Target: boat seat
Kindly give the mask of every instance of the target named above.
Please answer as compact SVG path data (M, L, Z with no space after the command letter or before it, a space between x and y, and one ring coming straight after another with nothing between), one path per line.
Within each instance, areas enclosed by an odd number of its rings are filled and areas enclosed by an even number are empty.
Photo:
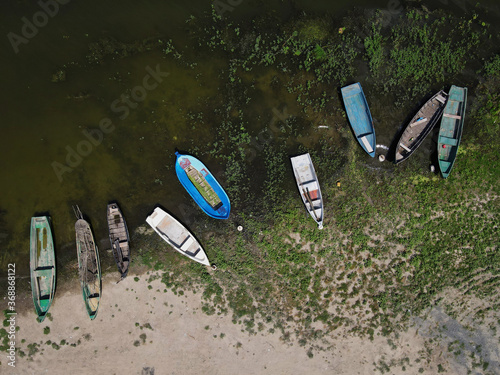
M180 249L184 251L187 251L189 248L194 242L194 240L192 236L188 236L183 242L180 246Z
M446 102L446 98L440 95L439 94L436 98L436 100L437 100L444 104Z
M38 277L45 277L49 278L52 277L53 273L53 267L46 267L42 268L40 267L36 269L35 270L35 275Z
M367 136L363 136L361 137L360 138L360 139L365 147L369 153L373 152L373 148L372 147L368 141L366 137Z
M411 152L411 149L410 149L405 145L402 143L400 143L400 146L408 152Z
M313 207L316 210L321 208L321 201L320 199L316 199L312 201ZM306 202L306 207L309 211L311 206L309 202Z
M450 162L442 160L439 161L439 162L441 165L442 169L446 171L448 169L451 164Z
M439 138L439 143L441 143L447 145L456 146L458 143L457 139L442 136L440 137Z
M190 257L194 257L199 253L200 249L199 247L198 247L195 252L185 251L187 255L192 256Z
M460 120L461 118L462 117L457 115L447 114L446 113L442 115L445 117L455 119Z
M419 119L411 124L410 123L410 127L412 127L416 125L422 124L428 121L428 119L426 118L421 118Z
M310 181L312 182L304 183L302 184L302 188L305 190L310 192L318 189L318 185L316 181Z

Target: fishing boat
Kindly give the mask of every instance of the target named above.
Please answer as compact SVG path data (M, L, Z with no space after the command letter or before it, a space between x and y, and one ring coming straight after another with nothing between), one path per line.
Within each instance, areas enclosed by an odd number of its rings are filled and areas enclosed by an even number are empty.
M290 158L298 189L303 202L307 210L318 225L319 229L323 229L323 202L320 187L310 155L308 153L301 155Z
M176 250L182 254L195 261L205 265L210 265L206 254L201 246L194 236L179 222L169 214L157 206L152 214L147 217L146 221L156 232L160 237Z
M361 146L371 157L375 156L376 141L372 118L365 96L361 87L360 83L355 83L341 89L343 99L349 121L357 140Z
M438 155L439 167L443 178L447 178L454 164L457 154L462 134L466 108L467 92L467 88L458 87L453 85L450 90L447 103L444 109L439 131L438 142Z
M89 223L84 218L78 206L73 207L77 220L75 224L77 253L78 257L79 270L79 274L83 297L87 313L92 321L96 317L102 293L101 288L101 270L98 250Z
M46 216L31 217L30 246L30 267L32 296L39 323L44 320L51 305L55 293L56 275L56 267L54 246L51 228L50 227L50 218Z
M421 144L434 127L441 116L447 100L447 95L443 90L437 93L425 103L407 125L400 138L397 144L395 154L395 163L397 164L402 162L408 158Z
M123 279L127 276L130 260L130 246L128 229L124 218L119 206L115 203L110 203L107 207L107 219L109 232L109 236L113 253L118 269L121 274L121 279Z
M228 219L231 209L229 198L221 186L205 165L193 156L185 155L176 152L176 161L175 168L178 179L191 196L203 211L210 216L217 219Z

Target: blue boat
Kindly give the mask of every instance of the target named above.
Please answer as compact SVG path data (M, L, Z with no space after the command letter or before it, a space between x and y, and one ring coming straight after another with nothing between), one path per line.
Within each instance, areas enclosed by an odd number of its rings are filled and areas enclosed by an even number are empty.
M212 174L204 164L193 156L185 155L176 152L176 161L175 168L178 179L191 196L204 212L210 216L217 219L228 219L230 212L230 202L228 196Z
M362 147L371 157L375 156L376 141L372 118L365 96L361 87L360 82L341 88L342 95L348 118L357 140Z

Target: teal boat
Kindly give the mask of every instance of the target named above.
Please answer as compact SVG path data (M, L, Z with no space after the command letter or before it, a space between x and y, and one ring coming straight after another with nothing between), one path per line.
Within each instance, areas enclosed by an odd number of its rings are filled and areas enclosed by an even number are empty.
M83 297L87 313L92 321L96 317L102 292L101 291L101 272L100 261L97 248L89 223L84 219L80 210L77 205L74 210L78 220L75 222L76 241L79 269L79 274Z
M54 246L51 228L50 227L50 218L46 216L31 217L30 248L30 267L32 296L39 323L44 320L51 305L55 293L56 275L56 267Z
M453 167L457 154L462 134L466 108L467 94L467 88L452 86L448 95L448 100L443 112L439 131L438 142L438 155L439 167L443 178L447 178Z
M365 96L361 87L360 83L355 83L341 89L341 91L347 114L350 124L357 140L361 146L371 157L375 157L376 141L372 117Z

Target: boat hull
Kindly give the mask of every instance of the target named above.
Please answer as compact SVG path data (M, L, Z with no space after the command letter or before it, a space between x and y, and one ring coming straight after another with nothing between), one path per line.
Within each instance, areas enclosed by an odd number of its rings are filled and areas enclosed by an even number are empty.
M405 128L397 144L395 154L395 158L394 162L398 164L409 158L421 144L437 123L444 109L446 103L447 95L443 90L437 93L422 106L414 117L410 121Z
M45 318L53 300L55 291L56 277L56 267L54 246L52 232L50 226L49 216L31 217L30 246L30 268L32 295L36 313L38 317L38 321L42 322Z
M371 157L375 157L376 142L375 131L373 126L373 122L369 107L362 89L360 83L355 83L341 89L343 99L350 125L358 142L361 146Z
M467 88L452 86L448 96L448 101L444 109L439 131L438 142L438 155L439 167L443 178L447 178L451 171L455 162L462 134L466 108L467 94Z
M95 319L97 314L102 292L100 260L97 247L89 224L83 219L78 219L75 225L77 250L81 288L86 310L91 320Z
M130 262L130 245L128 229L124 218L119 206L115 203L110 203L107 207L107 218L110 242L117 267L122 279L123 279L127 276Z
M155 231L161 238L176 250L182 254L195 261L205 265L210 265L205 252L194 236L179 222L172 216L165 211L158 207L156 207L153 213L147 217L146 221Z
M324 209L321 191L318 179L311 159L309 153L297 156L291 158L291 162L298 189L302 200L308 212L318 225L319 229L323 229L323 223Z
M183 186L203 211L208 215L217 219L228 219L231 208L229 198L222 187L204 164L193 156L185 155L176 152L176 161L175 168L177 176Z

